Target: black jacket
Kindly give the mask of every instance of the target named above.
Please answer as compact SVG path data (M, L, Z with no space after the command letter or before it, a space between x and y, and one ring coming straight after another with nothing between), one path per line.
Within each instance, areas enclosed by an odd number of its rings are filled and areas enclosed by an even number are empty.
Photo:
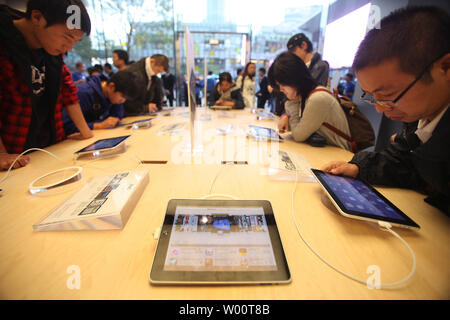
M440 209L448 215L450 211L450 107L445 113L436 127L431 138L423 145L414 133L418 126L405 126L401 135L397 137L395 141L384 150L380 152L361 152L355 155L350 162L358 165L360 170L359 177L373 184L414 189L430 196L424 200L428 203Z
M264 76L261 80L259 84L260 88L260 90L255 94L259 97L268 99L269 97L270 99L270 94L268 90L268 81L267 76Z
M151 84L149 89L147 89L149 81L146 71L145 66L145 62L146 58L144 58L130 65L126 70L131 72L137 77L137 81L140 85L139 92L140 92L137 98L133 100L127 100L124 104L124 116L130 116L135 115L144 114L148 113L148 103L154 103L160 110L162 107L163 90L162 87L162 80L156 76L152 76L151 80Z
M244 109L245 106L243 98L241 92L240 88L235 85L228 90L232 90L231 94L231 98L235 103L233 109ZM214 106L216 101L220 99L221 95L218 90L219 84L219 82L214 88L210 95L209 102L209 106Z
M319 83L317 84L327 87L329 75L329 66L328 62L324 61L321 59L321 55L319 53L315 53L311 61L309 68L309 70L314 79Z

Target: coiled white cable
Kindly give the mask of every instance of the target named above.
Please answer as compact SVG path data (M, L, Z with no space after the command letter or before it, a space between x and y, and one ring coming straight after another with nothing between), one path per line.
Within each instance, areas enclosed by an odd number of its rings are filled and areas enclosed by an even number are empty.
M69 162L64 160L63 160L57 156L50 152L46 150L38 148L31 148L26 150L17 156L10 166L6 173L0 180L0 184L4 182L8 177L12 169L16 163L20 158L21 157L27 153L33 151L40 151L46 153L54 158L59 161L65 163ZM79 167L89 166L99 170L106 170L92 165L92 163L102 159L100 157L99 159L95 159L76 166ZM134 160L137 160L139 164L138 164L137 168L141 164L141 160L134 154L131 155L134 157ZM77 160L72 161L76 164ZM67 168L70 169L74 167L72 167Z
M297 231L299 235L302 240L311 251L323 262L331 268L339 273L352 280L365 285L369 285L366 280L362 280L347 273L341 270L329 262L324 258L307 242L302 233L299 227L295 216L294 199L295 192L297 188L298 172L296 169L296 178L294 186L292 193L292 215ZM413 261L413 265L409 275L402 280L392 283L380 284L378 288L387 288L399 286L409 281L414 274L416 270L416 259L415 255L413 251L406 241L399 235L391 229L391 224L384 222L379 222L380 229L384 231L389 232L399 239L407 247L411 254Z

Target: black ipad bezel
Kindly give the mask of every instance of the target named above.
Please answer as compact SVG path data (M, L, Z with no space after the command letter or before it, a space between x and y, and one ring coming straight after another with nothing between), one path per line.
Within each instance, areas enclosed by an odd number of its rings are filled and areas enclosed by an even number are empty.
M401 220L388 217L385 217L347 209L337 195L333 191L327 183L327 182L323 180L322 175L327 173L321 170L310 168L316 178L329 195L339 207L341 211L350 216L354 216L356 218L360 218L369 219L373 221L382 221L392 223L396 225L400 225L409 228L420 229L420 226L410 218L403 212L379 192L369 184L365 181L361 179L357 179L349 177L344 177L352 180L356 180L360 181L367 187L372 191L382 200L392 208L398 215L402 216L406 220Z
M150 282L153 284L227 284L240 283L244 284L279 283L289 283L291 280L291 276L271 205L269 201L263 200L213 200L191 199L171 199L168 204L163 224L154 257L150 274ZM277 267L277 271L163 271L171 235L175 213L178 206L199 207L220 207L224 208L231 207L239 208L252 207L263 207L264 213L269 231L270 238Z
M132 135L127 135L123 136L115 137L103 139L98 140L79 150L75 152L75 154L88 153L90 153L98 151L110 150L117 147L118 146L128 139ZM114 146L106 148L100 148L92 150L85 150L88 148L102 141L113 140L113 139L117 139L119 138L123 138L123 139L116 143Z
M259 140L266 141L277 141L281 142L284 140L275 129L264 127L253 125L249 125L249 129L252 127L268 130L275 133L278 137L269 137L260 135L256 134L258 135L251 134L251 138L252 137Z

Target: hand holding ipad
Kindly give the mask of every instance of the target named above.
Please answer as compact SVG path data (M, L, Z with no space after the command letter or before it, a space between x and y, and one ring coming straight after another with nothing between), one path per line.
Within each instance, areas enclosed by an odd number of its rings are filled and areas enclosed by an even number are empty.
M337 209L339 213L346 217L377 222L382 221L387 222L395 226L406 228L420 229L420 226L413 221L387 199L371 186L364 181L348 177L334 175L315 169L311 169L317 180L324 190L331 201Z

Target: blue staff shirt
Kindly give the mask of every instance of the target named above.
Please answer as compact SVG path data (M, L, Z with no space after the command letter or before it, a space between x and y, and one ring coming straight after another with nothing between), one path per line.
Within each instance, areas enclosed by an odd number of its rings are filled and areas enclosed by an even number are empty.
M113 104L104 96L101 84L100 76L96 76L88 77L86 82L81 83L77 85L78 91L77 95L80 101L81 110L90 129L93 129L94 123L97 122L101 122L110 116L122 119L124 115L124 109L123 104ZM63 107L63 124L66 136L79 131ZM99 98L100 109L96 112L94 111L95 97L96 92Z

